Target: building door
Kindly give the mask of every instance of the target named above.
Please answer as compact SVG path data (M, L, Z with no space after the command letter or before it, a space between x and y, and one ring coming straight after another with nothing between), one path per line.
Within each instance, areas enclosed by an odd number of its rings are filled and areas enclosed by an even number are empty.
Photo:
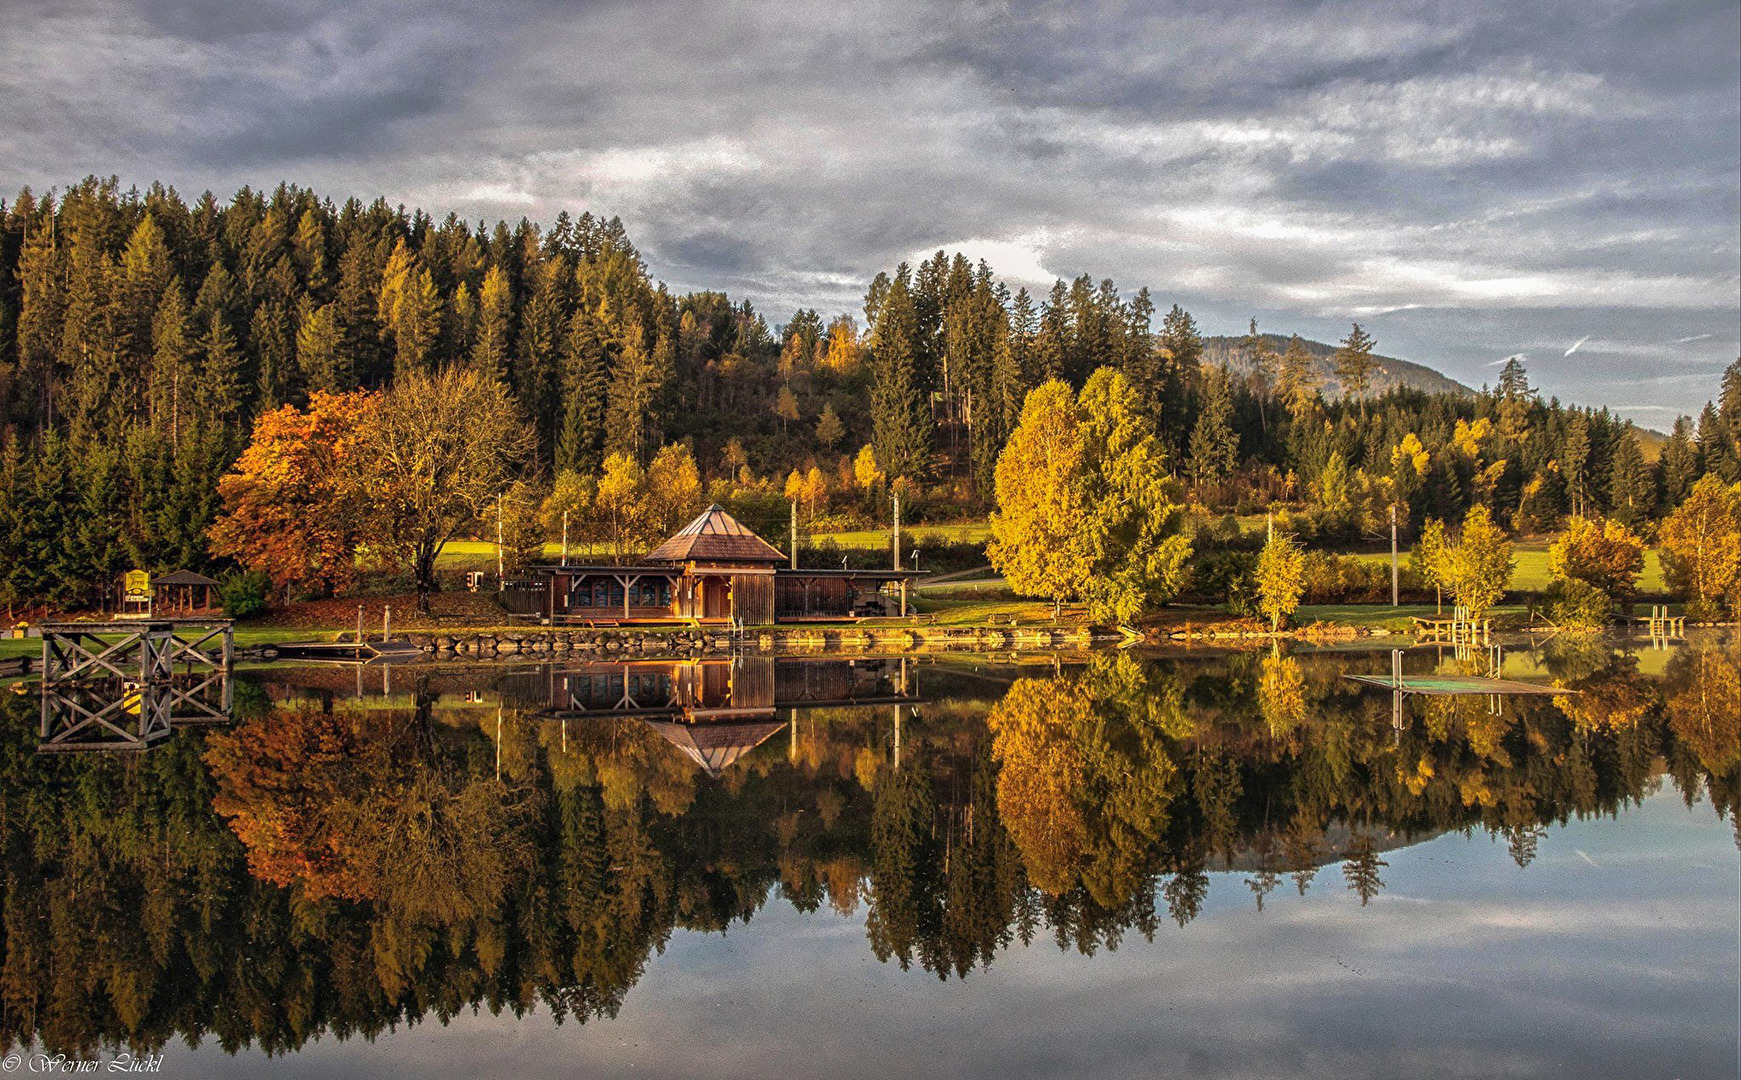
M703 618L714 619L725 619L731 616L730 579L709 576L702 581Z

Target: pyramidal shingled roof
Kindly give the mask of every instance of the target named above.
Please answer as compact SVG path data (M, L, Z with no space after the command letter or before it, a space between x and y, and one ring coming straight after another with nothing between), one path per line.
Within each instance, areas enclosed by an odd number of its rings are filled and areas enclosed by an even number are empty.
M735 519L715 503L646 556L649 561L783 562L786 556Z
M710 776L718 778L726 768L788 725L779 721L701 724L688 724L647 720L647 724L697 764Z

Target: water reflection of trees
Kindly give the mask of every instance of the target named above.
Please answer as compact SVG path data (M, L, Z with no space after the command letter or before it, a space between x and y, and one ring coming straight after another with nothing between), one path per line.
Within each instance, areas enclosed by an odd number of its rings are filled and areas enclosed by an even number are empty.
M861 916L878 959L958 978L993 961L1003 948L1050 934L1060 947L1091 952L1198 917L1213 882L1261 905L1275 889L1347 889L1365 903L1381 893L1389 849L1445 831L1488 832L1527 864L1549 823L1617 812L1667 779L1690 801L1704 794L1731 816L1741 789L1741 651L1706 644L1674 653L1662 674L1642 672L1636 656L1571 643L1541 656L1545 671L1582 695L1508 701L1497 716L1483 699L1415 699L1400 730L1387 699L1340 678L1371 659L1270 654L1156 665L1113 655L1059 676L1019 677L990 695L951 684L907 724L897 765L888 709L815 710L712 782L645 725L628 719L561 725L486 708L432 707L427 695L406 708L277 707L219 733L185 732L145 755L64 760L32 757L24 699L4 703L11 734L0 747L0 855L5 861L0 1011L6 1048L30 1040L70 1053L108 1044L152 1050L179 1036L287 1053L317 1034L364 1035L478 1006L518 1015L536 1006L577 1021L612 1015L674 929L721 930L781 896L799 909ZM1317 872L1340 862L1340 883Z

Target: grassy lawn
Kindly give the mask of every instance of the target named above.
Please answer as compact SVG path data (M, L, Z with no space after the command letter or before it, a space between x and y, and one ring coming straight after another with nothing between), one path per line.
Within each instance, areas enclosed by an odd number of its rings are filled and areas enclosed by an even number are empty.
M1413 618L1450 617L1436 615L1436 605L1405 605L1395 608L1380 604L1344 604L1340 605L1302 605L1294 615L1294 625L1305 626L1318 621L1356 627L1387 628L1393 630L1414 630ZM1492 609L1489 617L1495 619L1525 619L1529 615L1526 605L1501 605Z
M1549 545L1544 541L1527 541L1516 544L1514 556L1515 567L1510 587L1515 590L1531 592L1545 591L1550 585L1547 550ZM1645 563L1639 586L1640 594L1661 594L1665 588L1659 554L1654 548L1645 552ZM1367 553L1355 554L1360 561L1388 565L1389 553ZM1406 561L1407 555L1404 551L1400 557Z
M234 634L235 646L242 647L300 640L331 640L336 635L332 632L312 631L307 629L272 627L236 627ZM42 652L42 639L37 637L19 639L9 638L0 639L0 660L21 656L40 657ZM116 635L103 635L105 640L116 641Z
M926 542L979 542L989 537L989 526L984 521L959 524L903 527L902 534L903 547L910 551L915 544L922 549ZM884 549L889 541L889 530L877 529L815 534L804 539L818 543L830 541L844 548Z
M977 600L920 598L912 603L913 608L922 613L935 613L935 625L946 626L982 625L990 621L1005 623L1013 616L1020 624L1072 624L1084 621L1085 616L1080 608L1065 607L1061 618L1054 620L1050 603L1013 600L981 601Z
M989 525L982 521L958 524L917 526L902 528L903 547L910 552L916 546L922 551L926 543L981 542L989 536ZM445 570L494 570L497 545L489 540L459 540L447 542L437 559L437 568ZM843 549L882 550L889 544L889 531L885 528L800 535L802 546L831 541ZM604 547L572 540L568 549L571 561L602 558L608 553ZM545 543L543 551L544 558L553 562L561 557L560 543ZM783 546L785 536L784 532L772 542Z

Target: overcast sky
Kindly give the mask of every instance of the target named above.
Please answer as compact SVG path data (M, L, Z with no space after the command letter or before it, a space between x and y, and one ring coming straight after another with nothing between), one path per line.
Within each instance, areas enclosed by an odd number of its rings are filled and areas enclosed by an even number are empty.
M1543 392L1613 407L1653 427L1702 405L1741 342L1741 4L1472 0L1440 4L977 4L962 2L564 3L553 0L247 0L0 0L0 187L47 189L95 173L142 185L161 178L189 195L290 182L471 217L548 220L561 208L621 215L655 275L678 289L723 288L783 322L796 305L856 313L870 275L941 247L985 257L1013 286L1087 272L1186 306L1208 333L1239 333L1254 314L1265 329L1334 341L1358 318L1388 353L1427 363L1472 385L1492 380L1503 357L1522 352Z

